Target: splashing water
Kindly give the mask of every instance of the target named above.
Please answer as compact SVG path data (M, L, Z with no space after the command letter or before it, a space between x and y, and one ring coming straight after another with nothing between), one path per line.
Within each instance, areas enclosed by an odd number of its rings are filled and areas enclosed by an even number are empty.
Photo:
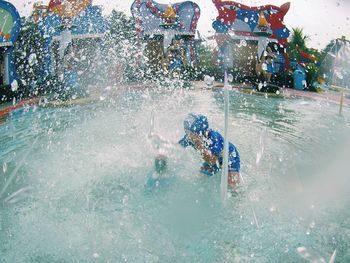
M340 118L337 106L321 102L297 99L269 99L236 93L230 95L230 111L228 137L240 150L244 180L238 191L223 206L221 201L220 174L209 178L198 176L202 158L192 149L183 149L173 144L169 156L169 172L175 180L155 191L147 191L144 186L153 164L152 145L146 141L150 132L150 118L152 109L157 122L156 133L172 142L178 141L183 135L182 121L189 111L204 113L213 129L224 132L224 110L223 91L199 90L180 90L173 88L159 91L124 91L116 96L89 105L60 108L41 107L15 111L0 125L0 132L2 173L0 177L1 200L0 207L0 250L2 262L126 262L299 262L303 259L297 249L303 247L316 260L333 258L345 263L350 259L349 242L350 215L348 210L350 185L346 163L349 155L349 109L345 107ZM260 160L257 165L257 152L262 152Z
M267 133L266 129L263 129L260 136L259 145L259 149L257 153L256 160L256 164L258 168L261 159L264 153L265 145L266 131Z

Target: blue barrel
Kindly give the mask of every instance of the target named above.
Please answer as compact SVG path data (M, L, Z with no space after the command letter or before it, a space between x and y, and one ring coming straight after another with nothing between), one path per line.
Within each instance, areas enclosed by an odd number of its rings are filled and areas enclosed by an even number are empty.
M65 86L67 90L71 90L76 89L76 88L78 85L78 77L77 72L70 70L65 70L64 75Z
M294 89L298 90L302 90L307 87L305 87L306 80L306 76L305 72L299 69L295 70L293 75L294 83Z

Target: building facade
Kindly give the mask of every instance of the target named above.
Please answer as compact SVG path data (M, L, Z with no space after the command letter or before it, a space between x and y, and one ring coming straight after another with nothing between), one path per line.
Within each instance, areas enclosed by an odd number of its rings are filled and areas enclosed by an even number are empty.
M96 80L96 76L92 73L96 70L98 64L101 59L102 39L108 27L106 20L102 15L102 8L99 6L93 6L91 0L84 0L80 1L72 0L65 1L57 0L51 0L47 6L39 5L34 5L33 20L37 23L39 31L45 40L44 48L45 58L43 68L43 76L58 76L65 77L70 76L74 73L75 77L87 82Z
M198 22L200 15L200 9L198 5L190 1L168 5L164 4L159 4L151 0L135 0L132 5L131 9L135 22L140 42L144 48L144 53L147 58L147 63L156 68L162 68L168 70L172 70L180 67L183 65L193 65L196 59L195 48L195 36Z
M284 71L288 64L288 58L286 49L290 32L283 22L284 18L290 7L290 2L280 6L268 5L253 7L248 6L232 1L212 0L218 12L218 16L213 23L213 27L216 33L215 36L219 49L219 59L222 67L235 69L244 76L256 76L262 65L270 58L274 59L269 61L273 63L270 72L277 74Z

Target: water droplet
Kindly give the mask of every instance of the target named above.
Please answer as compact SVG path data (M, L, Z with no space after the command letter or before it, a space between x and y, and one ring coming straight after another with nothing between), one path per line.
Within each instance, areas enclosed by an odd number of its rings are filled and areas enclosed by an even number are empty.
M7 164L5 161L3 164L3 173L6 173L7 169Z
M99 254L98 253L94 253L93 256L93 258L99 258Z
M17 80L13 80L11 84L11 89L13 92L17 91L18 87L18 83Z
M37 57L35 53L34 53L30 54L30 55L28 59L29 65L32 66L36 64L37 62Z
M247 41L243 39L240 41L240 45L244 47L248 46L247 45Z
M207 75L205 76L204 77L204 82L207 83L205 84L209 86L213 85L214 79L213 77Z

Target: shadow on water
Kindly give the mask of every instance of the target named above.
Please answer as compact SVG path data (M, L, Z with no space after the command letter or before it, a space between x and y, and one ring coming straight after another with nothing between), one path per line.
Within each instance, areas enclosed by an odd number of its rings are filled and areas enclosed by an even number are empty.
M155 131L174 143L183 135L182 122L188 111L206 113L213 128L223 132L223 99L220 92L173 89L165 92L149 91L126 92L90 105L61 108L34 108L13 113L0 127L2 148L0 157L1 171L0 190L17 168L12 180L1 198L0 213L0 235L2 262L145 262L303 262L297 249L304 246L317 259L329 259L336 248L338 262L346 262L350 259L349 242L350 238L349 203L349 180L344 169L348 154L349 111L345 108L344 117L337 117L335 107L315 101L272 99L232 93L229 138L238 146L242 159L242 174L246 181L229 200L225 207L220 203L220 177L197 177L201 159L192 149L182 149L174 144L168 152L169 162L168 176L173 179L167 187L148 189L145 184L152 169L155 153L147 140L150 124L151 111L155 113ZM259 229L255 225L251 207L255 208Z

